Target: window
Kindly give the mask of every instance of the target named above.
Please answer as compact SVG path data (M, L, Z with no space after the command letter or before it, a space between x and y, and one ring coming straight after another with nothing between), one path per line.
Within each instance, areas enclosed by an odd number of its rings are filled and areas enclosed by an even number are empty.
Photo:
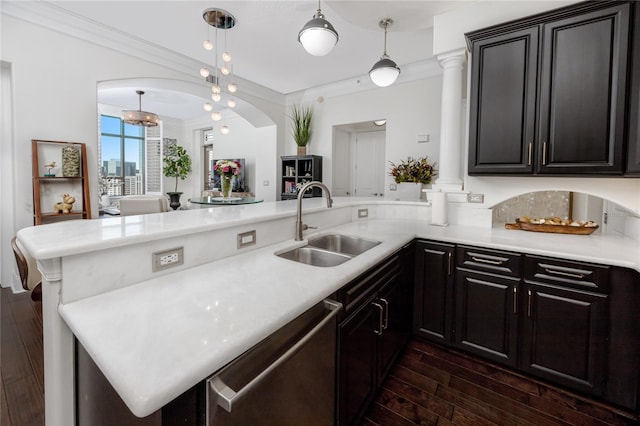
M145 127L126 124L120 118L101 114L100 126L101 132L101 142L99 160L99 172L102 183L102 192L114 196L118 196L156 192L161 193L162 169L162 155L159 141L161 140L161 124L148 134L148 143L145 142Z
M204 160L203 175L203 189L208 190L213 189L214 185L213 183L214 179L213 172L213 158L213 140L214 142L213 133L213 129L202 130L203 144L203 156Z

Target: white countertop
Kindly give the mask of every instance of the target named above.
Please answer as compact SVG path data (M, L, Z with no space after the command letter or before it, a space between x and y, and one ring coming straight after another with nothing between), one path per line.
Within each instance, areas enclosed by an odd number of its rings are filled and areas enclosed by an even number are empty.
M627 267L639 270L640 254L638 242L628 238L595 234L588 236L548 234L506 230L502 227L484 228L452 225L448 227L429 226L426 220L359 220L323 230L319 233L337 232L378 240L381 244L337 267L319 268L279 258L273 253L304 244L293 239L138 283L127 287L59 306L59 313L133 413L141 417L154 412L323 299L416 237L427 239ZM133 223L122 225L128 218L105 219L119 221L120 234L104 238L76 239L75 232L72 242L56 249L45 239L36 245L36 257L43 258L79 253L88 246L95 250L106 247L124 245L122 239L153 239L186 229L190 232L199 227L208 228L227 213L222 209L193 210L193 221L187 226L183 225L185 215L178 222L177 215L148 215L135 235ZM261 209L249 209L220 226L241 221L264 220L264 216L291 215L292 203L264 203ZM322 207L322 199L310 206ZM207 223L193 225L196 218ZM86 225L81 221L83 225L104 228L101 224ZM191 217L192 211L182 213ZM34 241L31 234L26 240Z

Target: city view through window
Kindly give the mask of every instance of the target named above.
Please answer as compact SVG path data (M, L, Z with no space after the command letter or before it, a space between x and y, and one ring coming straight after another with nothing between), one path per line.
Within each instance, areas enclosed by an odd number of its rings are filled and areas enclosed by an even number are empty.
M145 193L144 187L145 169L145 128L124 123L119 117L101 115L101 146L99 170L101 193L114 196L141 194Z

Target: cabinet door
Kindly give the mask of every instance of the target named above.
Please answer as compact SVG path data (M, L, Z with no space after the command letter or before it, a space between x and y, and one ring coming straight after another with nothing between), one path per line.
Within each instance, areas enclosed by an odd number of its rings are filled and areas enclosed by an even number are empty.
M459 268L456 272L456 299L455 346L465 350L506 365L515 366L517 361L517 341L518 289L519 279L474 272Z
M560 20L543 25L543 43L541 66L539 136L539 173L621 173L623 168L623 161L627 63L628 59L629 4L621 4L616 6Z
M573 389L598 395L602 394L604 375L604 353L607 325L607 296L584 291L526 282L526 319L523 326L522 355L522 368L526 371L556 383Z
M412 281L405 279L404 274L398 274L391 279L381 291L376 300L383 306L382 317L382 333L379 338L379 365L377 377L378 383L380 384L389 371L398 355L403 349L411 334L412 328L412 298L413 294Z
M469 175L486 174L531 174L533 170L533 150L535 123L538 36L539 26L475 41L472 48L472 71L470 107L471 112L468 171Z
M453 262L454 244L449 244L420 241L416 245L415 268L414 305L414 319L413 324L414 332L428 339L439 343L448 344L452 343L453 281L454 266Z
M339 371L337 396L338 402L338 425L352 425L363 414L376 391L376 351L378 335L374 332L379 325L380 310L369 301L357 312L339 326Z

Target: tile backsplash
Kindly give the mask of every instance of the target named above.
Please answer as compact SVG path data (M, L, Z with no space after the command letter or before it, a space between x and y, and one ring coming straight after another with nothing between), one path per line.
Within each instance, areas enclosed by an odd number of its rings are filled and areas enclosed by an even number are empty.
M547 217L555 217L568 218L570 209L570 191L538 191L519 195L504 201L493 207L493 224L514 222L516 218L526 216L534 218Z

